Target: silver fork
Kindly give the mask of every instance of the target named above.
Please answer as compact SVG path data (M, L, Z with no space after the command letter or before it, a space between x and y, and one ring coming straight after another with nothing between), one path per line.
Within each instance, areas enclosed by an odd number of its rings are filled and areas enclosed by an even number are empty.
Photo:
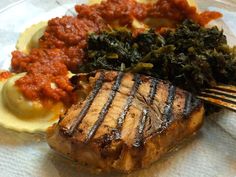
M236 86L230 85L217 85L217 86L210 88L206 89L203 91L197 96L198 98L215 105L222 106L220 107L226 108L235 112L236 112Z

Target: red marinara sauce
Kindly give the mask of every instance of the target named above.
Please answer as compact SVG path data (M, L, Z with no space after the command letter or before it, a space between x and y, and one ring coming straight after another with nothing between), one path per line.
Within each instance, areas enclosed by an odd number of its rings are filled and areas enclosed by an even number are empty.
M17 81L16 84L22 92L28 99L35 100L44 100L61 101L67 104L73 103L76 99L73 89L68 77L68 71L77 72L79 67L84 63L87 62L86 55L87 38L90 33L94 32L98 33L109 28L111 26L124 25L132 29L132 24L133 18L143 22L148 18L161 19L168 19L176 24L186 19L190 19L202 25L206 25L211 20L221 17L221 14L217 12L208 12L198 13L195 7L191 7L186 0L160 0L153 4L144 4L138 3L134 0L108 0L101 3L102 4L88 5L76 5L75 8L78 14L76 17L70 16L66 16L59 18L53 18L48 22L48 26L43 37L39 40L40 47L31 51L29 55L26 55L19 51L14 51L12 54L12 67L14 72L27 72L27 75ZM138 31L144 31L141 29L133 29L135 34ZM56 84L56 88L52 88L52 83ZM164 25L160 27L169 27L167 22L167 26Z
M24 95L26 97L32 100L36 100L39 99L44 102L47 102L49 98L55 101L62 101L67 104L72 101L70 98L72 96L72 92L73 88L70 83L67 76L68 72L67 66L63 62L69 58L64 54L64 52L59 49L33 49L28 57L17 50L12 53L13 57L12 61L12 65L16 72L27 71L27 75L20 79L16 81L16 85L20 88ZM58 87L54 88L52 85L53 82Z
M12 76L12 73L8 71L0 71L0 81L7 79Z

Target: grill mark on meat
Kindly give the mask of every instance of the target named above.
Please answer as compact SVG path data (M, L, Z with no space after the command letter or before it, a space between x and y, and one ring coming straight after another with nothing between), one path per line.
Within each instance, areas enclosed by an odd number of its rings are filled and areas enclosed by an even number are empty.
M170 85L168 89L168 95L166 105L164 109L163 118L164 123L169 123L167 122L171 121L172 117L172 108L176 92L176 87L172 85Z
M202 102L201 101L200 99L194 98L193 100L195 101L192 101L193 107L192 109L195 109L200 106Z
M88 111L91 106L92 103L97 95L103 84L105 77L104 71L101 71L100 74L100 76L96 82L94 87L92 91L90 96L88 97L87 101L84 106L81 110L78 116L74 119L73 120L72 124L70 128L64 131L64 134L68 136L72 136L75 131L76 127L81 123L83 119L86 115Z
M185 104L183 112L183 114L185 118L188 117L188 116L191 111L192 104L191 106L192 102L192 94L188 93L186 93L185 96Z
M117 124L116 129L114 133L115 133L115 138L118 139L121 137L121 130L126 116L132 103L134 97L141 83L140 75L139 74L135 74L134 79L134 83L130 92L130 94L127 99L127 101L124 107L123 106L123 110L122 112L118 118L117 120Z
M117 74L116 80L109 95L107 102L105 103L100 113L99 114L98 118L94 125L93 126L90 130L85 140L85 143L88 143L92 138L95 134L97 130L100 126L104 120L106 115L107 115L109 109L111 104L112 104L113 101L120 86L121 82L122 79L124 74L123 72L119 72L118 76Z
M153 80L152 78L151 87L150 85L151 88L148 96L147 103L147 104L152 105L157 91L158 82L160 82L158 80L154 78Z
M146 108L142 110L142 113L140 117L141 117L140 120L137 130L137 132L135 136L135 140L133 144L134 147L140 147L142 143L141 144L143 137L143 133L145 126L149 111L150 110Z
M140 118L140 120L135 137L135 140L133 144L134 147L140 147L143 141L143 136L144 130L148 116L150 110L148 108L144 108L142 111ZM152 105L157 91L158 81L158 80L154 78L151 83L150 87L150 91L148 96L147 103L148 105Z
M199 99L193 98L193 95L192 94L187 92L185 95L185 104L184 108L183 113L184 118L188 118L190 113L194 110L192 109L194 109L200 105L201 105L201 101Z

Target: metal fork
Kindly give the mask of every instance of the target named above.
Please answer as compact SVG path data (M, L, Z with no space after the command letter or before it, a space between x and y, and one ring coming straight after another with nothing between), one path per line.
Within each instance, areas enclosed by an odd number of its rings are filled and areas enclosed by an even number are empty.
M203 100L212 104L214 104L233 111L236 112L236 86L230 85L218 85L214 87L206 89L200 93L197 97Z

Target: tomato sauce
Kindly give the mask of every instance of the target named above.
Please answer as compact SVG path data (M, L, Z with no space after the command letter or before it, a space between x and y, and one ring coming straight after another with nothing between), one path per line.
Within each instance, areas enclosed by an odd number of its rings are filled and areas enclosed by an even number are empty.
M0 71L0 81L7 79L12 76L12 73L8 71Z
M86 62L86 54L87 38L88 34L94 32L98 33L109 28L110 26L123 25L132 28L132 21L136 19L143 22L148 18L165 19L178 23L187 18L195 21L202 25L206 24L213 19L221 17L221 14L217 12L208 12L198 13L195 7L189 6L186 0L160 0L156 3L152 4L142 4L132 0L107 0L109 1L104 1L100 4L90 5L76 5L75 8L78 14L76 17L70 16L66 16L59 18L53 18L48 22L48 26L43 37L39 40L40 47L37 49L32 49L29 55L26 55L19 51L14 51L12 54L12 67L14 72L27 72L27 75L17 81L16 84L27 98L34 100L46 100L61 101L68 104L72 103L75 99L73 92L73 88L69 81L68 75L68 71L77 72L79 67ZM134 29L134 33L144 30L141 29ZM57 87L52 87L53 82ZM161 27L169 27L165 25Z

